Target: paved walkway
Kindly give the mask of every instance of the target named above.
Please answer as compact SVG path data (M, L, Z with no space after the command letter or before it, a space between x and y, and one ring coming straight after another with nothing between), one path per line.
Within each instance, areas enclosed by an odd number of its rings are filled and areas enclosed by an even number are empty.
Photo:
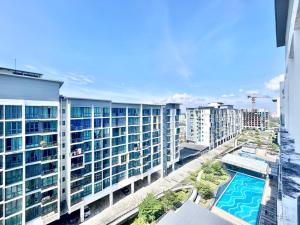
M116 203L112 206L105 209L100 213L96 215L82 223L82 225L105 225L109 224L113 221L127 212L137 207L147 195L149 193L153 193L156 195L171 188L175 186L189 176L190 172L197 170L204 161L214 158L222 153L227 150L229 146L233 147L234 139L233 139L225 143L192 161L188 163L171 173L167 176L158 180L147 186L124 198Z

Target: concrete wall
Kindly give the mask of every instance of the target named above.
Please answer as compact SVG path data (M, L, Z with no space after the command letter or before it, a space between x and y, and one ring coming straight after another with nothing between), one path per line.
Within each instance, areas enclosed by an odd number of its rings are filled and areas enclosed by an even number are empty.
M5 75L0 74L0 95L2 99L15 99L38 100L50 100L57 101L59 98L59 91L60 83L56 82L37 79L33 79L29 78L15 76Z

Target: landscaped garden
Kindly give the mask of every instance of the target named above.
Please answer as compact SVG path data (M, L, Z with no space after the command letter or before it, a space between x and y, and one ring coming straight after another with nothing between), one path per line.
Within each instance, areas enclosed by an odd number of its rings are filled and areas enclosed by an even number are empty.
M186 201L190 194L190 190L186 189L183 189L183 190L176 192L170 190L165 192L161 198L157 198L154 194L148 194L146 198L140 203L139 208L138 216L133 222L131 225L150 225L155 224L155 221L170 210L174 209L178 206L179 206L185 201Z
M229 180L230 176L228 175L222 166L222 163L218 161L208 161L204 163L203 164L199 170L192 173L191 173L189 178L192 183L197 189L197 190L201 197L200 204L200 205L204 207L209 208L214 199L215 195L216 192L219 186Z
M239 136L238 141L240 143L248 142L248 143L256 145L259 148L265 148L269 150L270 152L277 153L279 150L279 148L277 144L275 143L274 142L276 136L274 130L271 130L261 131L257 129L258 130L247 130L243 131L241 135Z

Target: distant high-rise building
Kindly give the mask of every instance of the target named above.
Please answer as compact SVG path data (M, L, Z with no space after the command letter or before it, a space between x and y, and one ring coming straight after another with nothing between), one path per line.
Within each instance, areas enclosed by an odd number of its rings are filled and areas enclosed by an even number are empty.
M242 110L243 118L243 128L246 129L252 129L267 130L269 127L269 122L270 118L269 111L261 109L244 109Z
M277 47L285 46L285 66L286 64L284 82L281 83L280 88L280 120L279 137L280 149L278 183L278 225L295 225L300 224L300 128L300 106L299 102L300 96L300 15L300 2L297 0L275 0L276 35L277 43Z
M202 145L209 146L210 148L214 148L223 143L229 140L234 137L242 131L242 115L240 110L234 109L232 105L225 105L222 103L210 103L208 107L187 108L187 141Z
M135 186L145 178L150 181L153 174L163 176L167 174L169 168L174 169L174 165L179 159L179 125L180 105L175 103L163 105L124 103L117 103L106 100L76 98L60 96L59 92L62 82L42 79L42 74L33 73L22 71L0 68L0 185L0 190L4 197L0 199L0 224L47 224L59 219L62 214L69 213L79 210L81 219L84 220L84 208L90 204L105 198L109 200L110 205L114 203L114 194L125 187L134 192Z

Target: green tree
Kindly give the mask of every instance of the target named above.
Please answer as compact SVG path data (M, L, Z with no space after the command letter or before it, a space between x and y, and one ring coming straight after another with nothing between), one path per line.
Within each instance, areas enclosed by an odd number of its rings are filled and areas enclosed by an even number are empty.
M162 212L164 212L162 203L151 193L152 194L148 194L146 198L143 200L139 206L139 217L143 219L145 222L150 223L154 221L160 216L164 213Z
M210 199L214 196L213 189L208 183L204 181L200 181L199 183L198 181L197 187L196 187L198 191L199 192L201 197L206 200L209 199Z

